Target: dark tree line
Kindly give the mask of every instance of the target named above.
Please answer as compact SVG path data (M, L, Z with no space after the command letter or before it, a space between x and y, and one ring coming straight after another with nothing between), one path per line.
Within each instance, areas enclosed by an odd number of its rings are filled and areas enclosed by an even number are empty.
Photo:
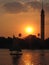
M16 48L27 49L49 49L49 38L43 41L40 40L42 39L35 37L37 36L31 35L28 36L23 39L16 37L11 38L11 37L6 38L4 37L0 37L0 48L11 49L11 48L18 49Z

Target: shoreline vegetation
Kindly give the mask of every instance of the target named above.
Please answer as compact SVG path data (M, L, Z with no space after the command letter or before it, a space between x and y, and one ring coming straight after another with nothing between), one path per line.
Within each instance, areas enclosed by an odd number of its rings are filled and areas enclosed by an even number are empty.
M45 50L49 50L49 38L43 41L39 38L38 38L34 35L29 35L23 39L18 37L12 37L14 38L8 37L9 38L1 37L0 38L0 49L15 49L13 50L17 49L16 50L19 48L20 49L28 49L29 50L30 49L35 50L39 50L44 49Z

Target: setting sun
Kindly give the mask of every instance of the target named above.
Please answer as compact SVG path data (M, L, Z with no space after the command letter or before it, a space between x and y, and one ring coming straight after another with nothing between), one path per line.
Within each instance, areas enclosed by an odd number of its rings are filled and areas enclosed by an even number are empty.
M27 34L32 34L33 32L33 28L31 27L26 27L25 31L26 31Z

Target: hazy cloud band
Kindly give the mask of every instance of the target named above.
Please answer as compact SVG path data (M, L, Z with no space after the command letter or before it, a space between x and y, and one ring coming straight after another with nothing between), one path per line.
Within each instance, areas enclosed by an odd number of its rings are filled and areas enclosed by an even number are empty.
M28 5L31 9L32 8L35 10L40 10L42 5L41 6L41 2L35 1L37 2L33 1L31 2L22 3L20 2L12 2L6 3L3 5L3 9L4 8L6 12L10 13L14 13L27 12L29 10ZM49 12L49 3L45 3L44 5L44 9L48 12Z

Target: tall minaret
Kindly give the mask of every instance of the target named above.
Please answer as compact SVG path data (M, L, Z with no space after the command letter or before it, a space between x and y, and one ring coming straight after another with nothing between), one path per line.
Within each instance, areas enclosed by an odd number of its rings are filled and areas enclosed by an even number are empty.
M41 39L44 40L44 30L45 18L45 13L43 7L43 0L42 0L42 4L41 15Z

